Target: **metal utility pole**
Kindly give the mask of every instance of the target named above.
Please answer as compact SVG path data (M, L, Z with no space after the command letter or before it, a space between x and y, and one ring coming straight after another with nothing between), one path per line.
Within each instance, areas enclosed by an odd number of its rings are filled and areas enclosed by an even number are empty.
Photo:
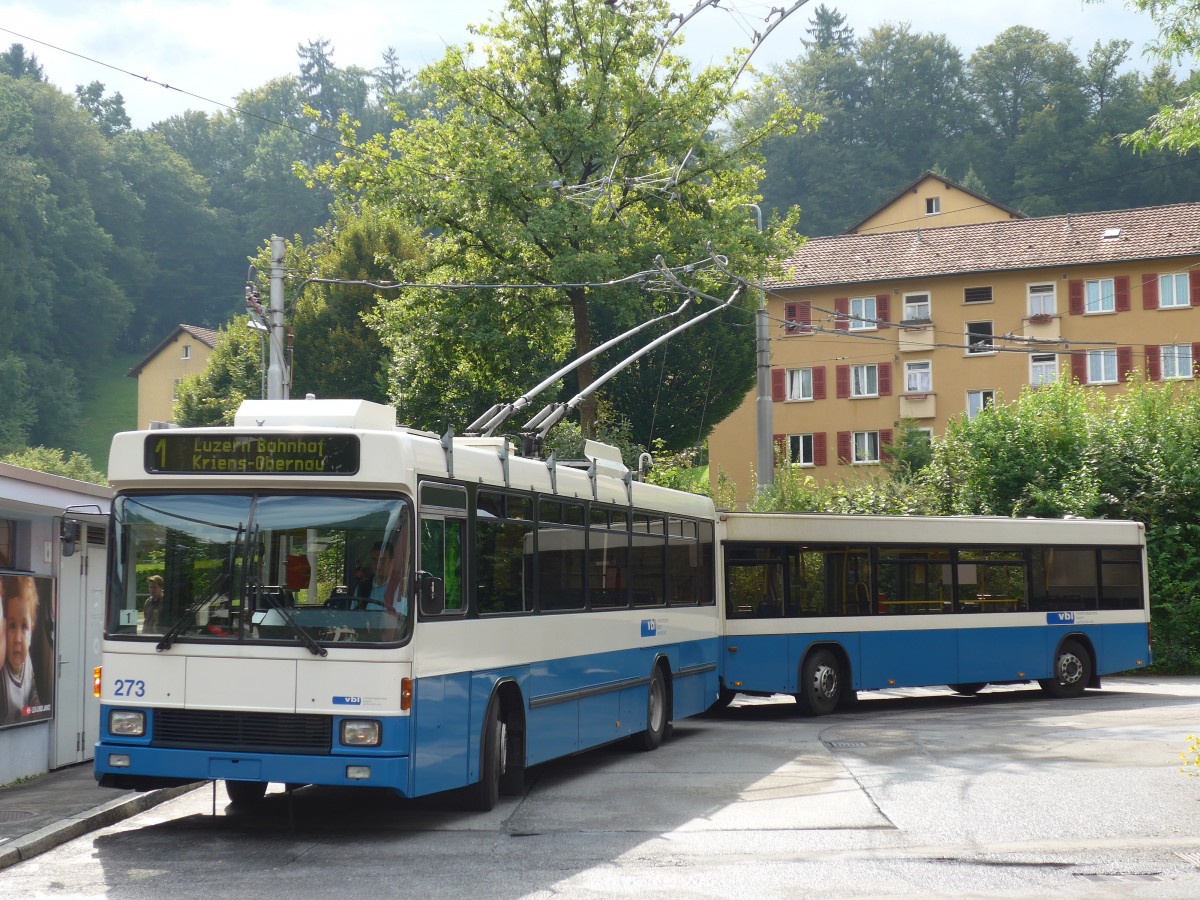
M284 299L284 241L282 237L273 235L270 240L271 254L268 327L269 333L269 361L267 375L267 400L289 399L290 387L289 380L286 376Z
M755 319L756 346L757 388L756 410L757 480L759 489L772 486L774 481L775 453L773 435L773 416L771 390L770 351L770 331L761 272L759 278L759 303ZM755 211L758 231L763 232L762 210L758 204L745 204Z

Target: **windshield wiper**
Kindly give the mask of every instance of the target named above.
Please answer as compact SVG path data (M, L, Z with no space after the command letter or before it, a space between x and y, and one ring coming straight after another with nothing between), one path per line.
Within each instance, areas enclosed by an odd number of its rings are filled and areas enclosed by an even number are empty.
M286 623L291 631L296 635L304 646L314 655L324 657L328 656L328 651L323 647L303 628L297 623L285 605L280 599L281 591L269 589L255 580L252 586L255 595L264 597L273 609L277 611Z
M223 594L230 595L231 591L234 562L244 529L243 525L239 523L235 540L230 546L225 565L222 571L218 572L199 599L190 604L181 616L163 636L156 646L156 650L160 652L168 649L194 618L195 613L201 608Z

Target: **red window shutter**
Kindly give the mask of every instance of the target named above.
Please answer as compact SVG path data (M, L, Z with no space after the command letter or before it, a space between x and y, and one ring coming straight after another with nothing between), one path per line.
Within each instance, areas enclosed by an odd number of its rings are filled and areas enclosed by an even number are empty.
M1085 310L1083 280L1070 280L1068 285L1069 311L1069 315L1083 315Z
M778 368L771 368L771 398L773 402L782 402L785 398L785 370Z
M781 460L786 463L791 461L788 457L786 442L786 435L782 434L774 434L773 437L775 458L777 463Z
M827 441L825 432L819 432L813 434L813 460L815 466L823 466L827 465Z
M1130 280L1129 276L1118 276L1114 278L1114 289L1115 297L1114 308L1116 312L1126 312L1130 311Z
M1200 271L1192 270L1189 274L1190 305L1194 307L1200 306Z
M848 464L852 461L852 436L850 431L839 431L837 434L837 453L839 463Z
M836 315L834 325L835 329L845 331L849 329L849 297L835 298L834 307Z
M812 368L812 387L814 400L822 400L826 399L826 373L824 365Z
M849 398L851 385L849 365L838 365L835 369L836 393L837 398L842 399Z
M890 396L892 391L891 364L886 362L878 364L877 370L878 382L878 392L879 396Z
M1133 350L1131 346L1118 346L1117 351L1117 374L1118 382L1123 383L1128 382L1128 376L1133 367Z
M886 294L876 295L876 317L878 320L878 328L886 328L890 327L890 296Z
M1155 381L1161 380L1161 354L1160 347L1156 345L1145 345L1146 369L1146 375L1148 380Z
M1071 355L1071 373L1073 378L1081 384L1087 384L1087 361L1085 353L1081 352L1073 352Z
M880 453L881 459L886 458L891 458L892 454L890 449L894 438L893 429L882 429L879 433L879 437Z
M785 325L785 334L790 335L798 332L798 327L791 323L796 321L797 317L797 304L793 303L789 303L785 305L785 318L788 324Z
M798 304L795 316L792 317L803 327L798 330L798 333L807 334L811 333L812 315L812 302L805 301Z
M1142 287L1143 309L1157 309L1159 306L1158 283L1158 278L1157 274L1142 274Z
M1200 342L1192 343L1192 362L1193 376L1195 372L1197 365L1200 365Z

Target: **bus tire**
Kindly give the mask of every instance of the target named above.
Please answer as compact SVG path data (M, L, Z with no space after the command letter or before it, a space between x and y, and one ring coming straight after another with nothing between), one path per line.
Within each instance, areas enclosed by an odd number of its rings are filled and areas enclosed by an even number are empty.
M234 781L226 780L225 785L225 791L230 802L233 806L242 808L251 807L259 803L264 799L268 785L264 782Z
M966 696L974 696L988 684L984 682L982 683L961 683L948 685L952 691L958 694Z
M638 748L648 752L657 749L663 741L668 731L670 706L666 682L660 667L656 665L653 670L648 687L647 708L647 728L636 736L635 743Z
M842 698L842 672L836 657L829 649L817 649L809 653L802 664L799 691L794 697L802 713L811 716L820 716L830 714L836 710Z
M467 787L465 798L467 808L480 812L487 812L495 808L499 799L501 781L504 775L504 756L505 728L500 716L498 699L494 697L489 704L481 735L481 755L479 781Z
M1059 699L1068 699L1082 696L1087 686L1092 679L1092 661L1088 652L1077 640L1067 639L1062 642L1055 656L1053 674L1051 678L1039 680L1039 685L1049 696Z

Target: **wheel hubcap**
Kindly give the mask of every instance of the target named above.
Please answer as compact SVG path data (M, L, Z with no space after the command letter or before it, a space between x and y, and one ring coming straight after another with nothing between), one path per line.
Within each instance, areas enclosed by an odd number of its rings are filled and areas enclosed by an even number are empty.
M818 666L814 673L813 686L815 694L823 699L829 699L836 696L838 688L837 671L831 666Z
M1072 684L1076 683L1081 679L1083 667L1080 659L1072 654L1066 654L1061 657L1059 665L1059 670L1060 680L1066 684Z

